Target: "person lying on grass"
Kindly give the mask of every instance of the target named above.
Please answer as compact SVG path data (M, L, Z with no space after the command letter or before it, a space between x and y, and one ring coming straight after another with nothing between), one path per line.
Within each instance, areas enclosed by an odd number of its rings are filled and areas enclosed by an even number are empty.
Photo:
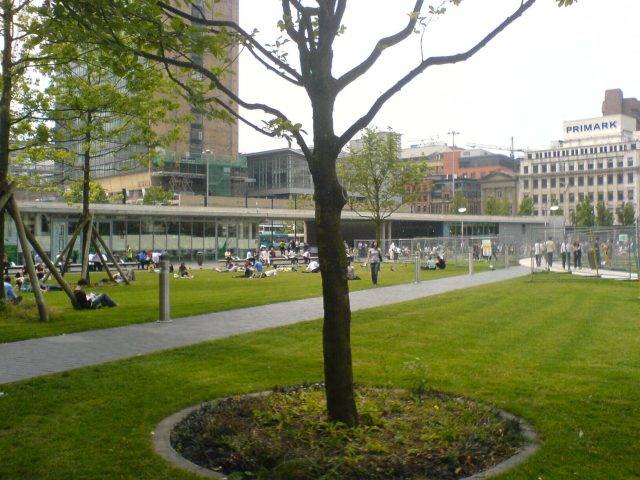
M115 307L118 305L106 294L99 294L92 293L86 294L84 290L88 283L83 279L79 279L74 291L74 295L76 299L76 304L78 309L96 309L103 306L108 307Z
M11 278L8 274L4 278L4 286L5 298L10 302L17 305L22 301L22 297L16 295L11 282Z

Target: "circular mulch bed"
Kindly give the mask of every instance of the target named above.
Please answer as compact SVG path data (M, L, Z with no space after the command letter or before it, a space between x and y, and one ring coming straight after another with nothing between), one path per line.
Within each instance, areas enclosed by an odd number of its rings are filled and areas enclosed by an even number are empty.
M505 464L515 463L513 459L530 437L517 419L491 407L462 397L429 391L418 395L407 391L365 387L357 387L357 401L361 424L352 428L326 421L323 385L312 385L258 394L226 398L203 404L192 410L174 426L170 433L171 446L183 457L210 472L219 472L233 479L305 480L310 479L459 479L486 471L510 458Z

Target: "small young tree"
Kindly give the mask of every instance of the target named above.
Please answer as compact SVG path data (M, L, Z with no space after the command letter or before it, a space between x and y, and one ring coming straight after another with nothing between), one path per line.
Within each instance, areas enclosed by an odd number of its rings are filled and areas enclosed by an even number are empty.
M613 213L608 210L604 202L601 201L596 204L596 225L601 226L612 226L614 220Z
M589 197L585 196L584 200L583 200L576 205L576 211L574 217L574 222L573 222L576 227L592 227L596 224L596 220L594 212L594 208Z
M81 27L81 38L90 37L95 44L109 45L116 52L131 52L165 66L189 70L215 87L217 92L201 93L177 79L192 98L199 99L203 108L217 109L269 136L283 136L298 143L306 158L314 181L318 251L321 269L324 308L323 347L326 398L329 419L351 425L357 424L358 418L354 394L350 334L351 316L346 271L347 265L341 230L341 212L347 201L347 195L338 178L336 167L340 152L355 135L370 124L384 105L400 91L428 69L463 62L473 57L535 4L537 0L522 0L506 18L469 48L458 53L428 57L418 54L413 68L400 74L396 82L384 88L365 111L358 114L342 133L336 130L334 111L340 94L371 70L381 57L412 36L416 29L427 24L423 12L424 0L416 0L405 25L392 35L379 39L369 53L344 73L336 76L334 69L334 49L336 40L344 30L343 20L349 0L282 0L282 18L277 25L288 38L269 44L259 43L252 30L243 28L236 22L213 16L202 8L214 2L143 0L55 0L55 19L65 31ZM309 144L301 124L293 121L280 109L261 101L248 101L237 94L224 82L227 68L205 68L198 60L205 52L225 60L225 66L234 60L225 56L226 48L233 43L241 45L267 69L283 81L303 89L308 97L313 119ZM238 106L251 111L267 114L264 123L255 122L238 112ZM444 8L432 7L427 15L444 14ZM553 0L560 5L569 5L576 0ZM447 0L445 4L460 4L462 0ZM286 50L290 45L295 52L292 56ZM396 8L395 2L388 2L388 8ZM296 64L288 63L294 56Z
M173 199L174 195L172 192L164 190L161 186L151 186L145 190L145 193L143 199L143 204L148 205L166 205L169 201Z
M462 208L468 208L468 200L462 191L457 190L455 193L451 204L449 209L449 213L454 214L460 214L459 210ZM470 212L465 212L468 213Z
M617 219L619 224L625 226L629 226L634 224L636 220L636 215L634 207L632 203L628 202L622 204L617 210Z
M63 195L66 202L70 204L75 203L82 203L85 196L85 182L82 178L71 183L71 185L65 191ZM89 180L88 197L88 203L109 203L109 198L104 188L97 181Z
M361 140L361 147L350 149L349 155L338 162L338 175L348 195L347 201L351 209L359 215L372 221L375 227L376 241L381 242L383 222L404 205L414 202L419 192L414 186L426 178L428 170L427 162L417 161L401 161L399 154L400 148L398 135L391 133L380 134L375 128L365 130Z
M527 195L522 200L519 206L518 211L518 215L523 216L532 216L534 213L534 203L532 198Z
M499 199L491 195L486 202L485 209L484 213L488 215L505 216L511 216L512 210L511 203L506 199Z

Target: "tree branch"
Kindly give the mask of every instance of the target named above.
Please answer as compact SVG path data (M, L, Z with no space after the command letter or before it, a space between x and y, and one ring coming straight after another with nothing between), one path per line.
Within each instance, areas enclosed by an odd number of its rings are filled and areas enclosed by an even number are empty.
M467 60L473 56L531 7L537 0L524 0L519 8L486 36L470 49L465 52L453 55L445 56L429 57L422 62L381 95L377 99L367 113L354 122L339 138L338 143L340 148L344 147L351 138L359 131L368 125L386 102L397 93L405 86L429 67L439 65L453 64Z
M417 23L418 19L424 0L416 0L415 5L409 17L409 21L405 28L393 35L383 38L379 40L371 53L364 61L347 72L336 81L337 93L368 71L376 62L385 50L396 45L406 39L412 34Z

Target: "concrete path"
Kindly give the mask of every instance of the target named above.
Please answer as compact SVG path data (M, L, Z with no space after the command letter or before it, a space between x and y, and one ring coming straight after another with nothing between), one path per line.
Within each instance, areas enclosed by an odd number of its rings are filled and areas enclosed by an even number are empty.
M554 273L570 273L577 276L590 277L599 277L603 279L624 280L638 280L638 273L619 271L602 268L597 271L588 267L584 267L577 270L572 267L570 271L563 269L561 259L554 258L553 267L549 270ZM523 267L528 268L531 272L531 258L519 259L519 264ZM540 267L535 267L534 271L538 273L547 271L546 262L544 259Z
M239 334L321 318L323 314L322 297L313 298L208 314L178 319L170 323L148 323L0 344L0 384L14 382L39 376L127 358L173 348L180 347ZM374 288L350 293L352 311L398 303L461 289L512 279L526 275L530 271L522 266L507 269L479 273L472 276L455 276L419 283Z

